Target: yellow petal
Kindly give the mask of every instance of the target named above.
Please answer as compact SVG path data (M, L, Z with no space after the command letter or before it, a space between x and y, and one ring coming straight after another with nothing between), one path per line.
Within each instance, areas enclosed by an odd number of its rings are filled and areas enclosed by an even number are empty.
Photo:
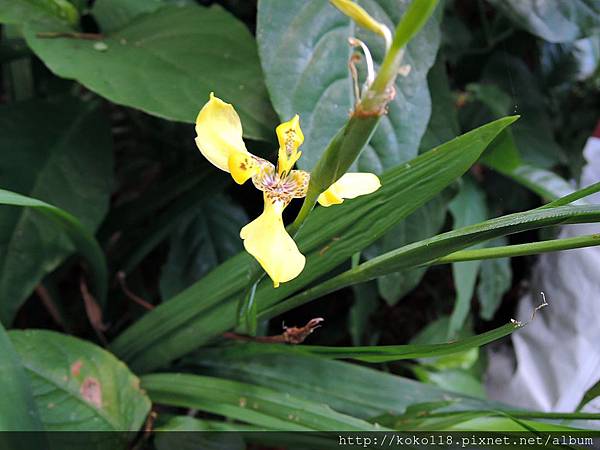
M229 160L232 154L239 153L248 153L242 138L242 126L238 115L232 105L227 103L216 97L211 92L209 101L204 106L199 113L196 120L196 143L202 154L214 165L220 169L229 172Z
M256 219L242 228L240 235L244 242L245 249L257 260L273 281L274 287L278 287L280 283L289 281L297 277L303 270L305 263L305 257L299 251L294 241L288 234L285 229L282 218L282 212L286 205L280 202L271 202L265 194L265 204L263 213Z
M371 173L346 173L337 181L318 197L318 202L324 207L342 203L344 199L351 199L363 195L369 194L379 189L381 185L379 178L375 175Z
M279 141L278 164L278 174L289 173L289 172L300 157L302 153L297 150L303 142L304 138L299 122L299 116L295 115L292 119L279 125L276 129L276 133Z
M232 152L228 160L228 168L235 182L239 184L243 184L250 178L260 172L259 162L248 152Z

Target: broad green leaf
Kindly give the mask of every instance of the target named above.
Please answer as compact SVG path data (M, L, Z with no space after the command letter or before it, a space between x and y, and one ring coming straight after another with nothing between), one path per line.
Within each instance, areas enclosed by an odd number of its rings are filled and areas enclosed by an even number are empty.
M351 52L347 38L355 35L367 42L377 61L381 61L384 49L382 39L363 30L355 29L350 20L325 0L309 0L301 2L282 2L278 0L260 0L258 10L257 38L267 85L273 104L281 120L287 120L295 114L299 114L306 139L302 148L303 156L299 163L304 170L312 168L334 135L344 124L353 105L353 89L348 64ZM415 156L430 115L430 102L426 76L435 58L439 43L439 20L434 16L424 28L407 46L404 62L412 67L407 77L399 77L396 86L396 98L389 104L389 114L383 118L370 144L363 152L358 163L359 170L380 173ZM394 30L409 2L397 0L365 0L358 2L374 17Z
M479 316L485 320L491 320L501 303L503 295L509 290L512 284L512 272L509 258L493 258L495 259L481 261L480 274L480 279L477 288L477 296L480 306ZM491 245L501 245L506 243L506 238L494 240Z
M600 206L563 206L550 208L540 208L520 213L511 214L441 234L400 248L375 258L272 306L262 309L259 313L260 318L271 318L278 314L345 287L370 280L386 274L413 267L442 263L531 254L537 251L552 251L598 245L598 239L596 235L504 247L497 249L484 248L472 250L458 251L476 244L514 233L556 225L575 223L591 223L600 221ZM451 257L454 253L458 257Z
M309 345L295 345L289 348L289 353L308 353L328 358L349 359L373 363L442 356L461 352L482 346L511 334L518 327L511 323L484 333L449 343L437 344L420 344L377 346L332 347ZM265 351L276 352L280 344L260 344L257 349L257 344L241 344L238 349L240 353L248 354L254 351L258 353Z
M477 346L467 350L442 356L419 358L419 362L428 367L432 367L441 371L451 369L469 369L474 365L479 357L479 350ZM412 344L439 344L447 341L449 321L449 316L444 316L426 325L410 342ZM469 321L469 325L462 328L457 337L461 339L473 336L472 326Z
M77 24L79 20L79 14L76 8L67 0L0 0L0 23L11 24L21 24L34 21L38 22L43 21L51 23L65 23L73 25Z
M486 396L485 390L481 382L465 369L454 369L439 371L421 367L414 368L419 380L428 383L432 384L448 391L470 396L484 399Z
M283 392L279 392L269 388L218 378L178 373L146 374L142 379L142 385L155 403L183 407L193 408L227 417L251 424L280 431L340 430L355 431L375 431L377 428L365 421L339 413L326 405L313 402Z
M386 233L389 229L432 198L471 166L492 139L517 118L508 117L472 131L418 157L409 163L390 170L382 178L382 188L373 194L352 200L331 208L319 208L313 212L298 235L299 248L307 257L306 269L297 279L273 290L271 283L262 283L257 292L259 310L273 305L339 265ZM133 325L113 342L113 350L139 370L147 370L152 367L158 367L184 354L234 326L239 295L247 286L246 272L251 258L245 254L240 254L218 267L197 283L181 293L175 298L153 310Z
M184 362L207 375L223 377L265 387L313 402L327 405L337 411L366 420L389 412L401 414L412 404L424 402L451 402L444 410L482 409L499 408L501 404L450 393L439 388L377 370L346 362L326 359L315 355L305 355L292 351L290 347L280 346L268 349L256 344L254 352L242 352L239 347L232 347L205 349L186 358Z
M91 12L98 23L102 32L107 33L115 31L126 26L136 17L146 13L152 13L167 3L163 0L146 0L142 1L136 0L96 0L93 4Z
M3 203L35 208L1 208L0 221L0 317L4 323L10 323L19 307L45 275L52 271L77 247L87 258L95 275L98 301L103 302L106 277L103 255L92 235L106 213L112 184L112 146L109 126L104 116L92 106L73 99L61 98L60 106L49 102L34 101L0 107L0 147L6 149L0 164L0 187L37 199L32 201L7 192L3 193ZM60 228L46 215L38 213L36 209L42 209L61 222Z
M22 364L21 360L15 350L3 326L0 324L0 367L0 378L3 384L3 394L0 400L0 447L5 448L25 449L25 446L18 446L17 439L12 439L7 431L43 431L43 427L36 404L34 402L29 381ZM44 446L42 437L38 436L38 445ZM10 442L10 446L5 446Z
M55 332L41 330L9 331L9 336L27 371L32 388L33 395L46 431L138 431L150 409L150 402L139 386L139 379L131 373L125 365L108 352L88 342ZM113 433L112 438L123 438Z
M480 261L471 261L467 262L453 263L452 271L456 295L454 307L450 319L448 330L448 337L454 337L462 327L470 310L470 305L480 267ZM463 178L464 182L459 193L452 201L449 206L450 211L454 219L454 230L459 229L468 225L484 221L488 215L484 192L479 187L472 178Z
M583 37L590 36L600 32L600 4L595 0L492 0L493 4L509 15L515 22L528 31L550 42L565 42L574 41Z
M219 7L167 6L134 19L128 25L108 34L101 41L85 40L74 38L53 38L37 37L38 32L70 31L68 28L59 29L30 24L23 29L28 43L32 49L56 75L78 81L91 90L114 102L139 109L163 118L192 123L212 90L222 99L233 104L240 115L246 137L273 139L274 115L267 99L254 40L245 26L230 14Z
M189 221L182 223L171 237L169 254L166 262L162 269L160 280L160 287L162 298L167 299L172 297L198 280L216 266L243 249L242 243L239 238L240 229L249 221L244 210L222 194L218 194L203 203L198 214Z
M496 171L514 180L537 194L543 199L554 199L565 196L573 191L573 187L565 180L553 172L530 165L523 162L519 150L516 145L515 139L510 131L505 131L499 135L486 152L482 158L482 162Z

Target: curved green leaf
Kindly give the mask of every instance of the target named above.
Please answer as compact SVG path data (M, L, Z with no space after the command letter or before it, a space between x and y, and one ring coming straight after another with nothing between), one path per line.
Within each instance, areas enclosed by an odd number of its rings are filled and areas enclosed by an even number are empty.
M331 208L317 208L297 235L300 249L307 257L306 269L298 278L275 289L268 283L262 283L257 290L258 306L264 308L274 304L349 259L354 253L365 248L459 177L474 163L490 141L504 128L514 121L516 117L508 117L491 123L472 131L418 157L406 164L389 171L382 177L382 188L370 195L352 200ZM186 353L235 325L237 302L247 283L247 268L251 258L245 254L240 254L217 268L200 281L171 300L150 312L114 341L112 349L139 371L159 366Z
M108 278L105 258L102 250L92 234L84 227L78 219L65 211L44 202L12 192L0 189L0 204L7 205L29 207L39 210L58 223L62 231L66 233L77 248L86 259L90 266L94 280L94 284L97 294L97 299L102 306L105 303ZM4 320L10 321L16 310L15 305L2 304L0 311L4 311Z
M385 413L402 414L412 404L426 402L446 402L445 411L490 409L504 406L499 403L449 392L438 387L388 373L361 365L298 352L286 346L265 346L261 344L250 344L246 346L227 346L204 349L185 358L186 367L192 367L203 374L231 379L266 387L314 402L328 405L335 410L359 418L367 420Z
M130 106L167 119L192 123L211 91L227 102L233 103L241 117L246 137L273 139L274 114L268 102L254 40L245 26L220 7L207 8L194 5L184 6L168 6L138 17L117 31L108 34L100 41L63 37L38 37L38 32L74 32L67 28L59 29L30 24L23 29L27 42L32 49L56 75L78 81L88 88L116 103Z
M554 208L538 209L504 216L441 234L400 248L375 258L288 299L278 305L262 309L258 317L269 318L326 294L348 286L375 278L385 274L408 268L435 264L438 259L464 248L505 235L548 226L575 223L583 223L600 222L600 206L564 206Z
M365 421L339 413L327 406L267 388L224 379L179 373L167 373L142 376L142 385L154 402L174 406L193 408L239 420L247 423L281 431L339 430L358 431L378 430L375 426Z
M29 376L35 401L46 429L52 431L138 431L150 409L150 402L139 386L139 380L128 369L125 365L108 352L88 342L55 332L41 330L9 331L9 336L18 353ZM118 438L117 434L111 434L112 438Z
M367 362L375 363L449 355L485 345L508 335L521 326L510 323L503 326L487 332L456 341L442 344L420 344L376 346L332 347L325 346L303 345L286 346L280 351L287 351L293 354L298 353L305 353L312 354L327 358L344 359L350 359ZM266 348L256 348L256 345L248 344L240 344L240 351L249 354L255 349L258 353L271 351L268 347L272 347L272 351L277 351L281 344L266 344L262 343L258 345Z

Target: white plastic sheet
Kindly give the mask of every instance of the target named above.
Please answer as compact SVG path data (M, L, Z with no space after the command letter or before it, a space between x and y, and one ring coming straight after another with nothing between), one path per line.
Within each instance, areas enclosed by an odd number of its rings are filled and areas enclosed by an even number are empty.
M537 313L534 321L512 336L513 352L507 345L490 349L490 363L487 374L486 385L490 397L508 404L535 410L569 412L576 408L586 391L600 379L600 246L541 255L534 270L529 293L519 300L517 319L524 322L530 320L533 309L542 302L541 291L545 293L549 306ZM586 162L582 176L581 187L600 181L600 138L589 138L584 151ZM600 224L566 225L559 234L561 238L587 234L600 233ZM600 401L595 400L583 410L600 412ZM587 198L588 203L600 204L600 193Z

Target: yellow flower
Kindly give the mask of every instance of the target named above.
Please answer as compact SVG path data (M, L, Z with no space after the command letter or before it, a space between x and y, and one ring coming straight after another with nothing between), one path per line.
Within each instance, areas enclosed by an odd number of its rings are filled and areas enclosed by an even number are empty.
M264 204L264 211L259 217L242 228L240 235L244 242L244 247L259 263L272 280L276 288L281 283L295 279L303 270L306 258L299 251L295 242L285 229L282 217L282 213L292 199L306 197L310 176L308 172L292 169L301 155L299 149L304 139L297 114L290 120L279 125L276 129L279 145L277 166L248 152L242 138L242 125L234 107L211 94L209 100L200 111L196 120L196 143L201 153L214 165L220 169L229 173L238 184L243 184L250 178L255 187L263 192ZM379 179L373 173L346 173L317 199L321 205L326 206L342 203L344 199L349 199L376 191L380 186Z

